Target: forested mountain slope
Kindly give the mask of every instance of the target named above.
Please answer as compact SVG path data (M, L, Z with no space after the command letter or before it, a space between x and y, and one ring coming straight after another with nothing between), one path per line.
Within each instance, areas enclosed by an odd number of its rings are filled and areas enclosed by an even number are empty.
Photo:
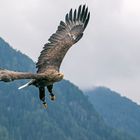
M104 119L107 124L112 127L128 133L132 135L138 137L136 138L140 139L140 106L135 103L129 99L125 97L119 96L121 95L114 91L113 91L108 88L102 87L98 87L94 89L86 92L86 96L87 94L89 97L89 99L94 106L95 108L98 112Z

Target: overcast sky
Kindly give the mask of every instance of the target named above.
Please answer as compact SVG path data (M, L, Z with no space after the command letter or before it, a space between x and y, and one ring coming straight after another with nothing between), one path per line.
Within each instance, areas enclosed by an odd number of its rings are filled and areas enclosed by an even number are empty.
M61 67L61 71L65 74L65 79L68 79L77 85L82 89L91 88L95 86L105 86L110 88L120 93L124 96L128 97L140 104L140 90L139 86L140 80L140 1L138 0L71 0L69 1L63 0L0 0L0 36L9 43L12 47L26 54L36 61L44 44L46 43L50 35L55 32L60 21L64 19L66 13L72 8L77 8L81 4L87 4L91 12L91 18L84 35L82 39L73 47L70 50L66 56Z

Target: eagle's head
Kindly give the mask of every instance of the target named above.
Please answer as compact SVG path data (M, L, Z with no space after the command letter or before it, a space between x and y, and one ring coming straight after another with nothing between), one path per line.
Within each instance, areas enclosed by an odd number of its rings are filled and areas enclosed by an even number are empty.
M59 81L63 79L64 78L64 74L59 72L58 74L57 72L57 76L56 76L58 80Z

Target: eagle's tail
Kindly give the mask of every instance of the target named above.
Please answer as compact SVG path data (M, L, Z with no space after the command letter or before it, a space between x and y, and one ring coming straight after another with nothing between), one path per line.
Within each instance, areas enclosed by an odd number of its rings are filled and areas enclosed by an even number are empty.
M32 79L31 81L30 81L27 83L23 85L18 88L19 90L27 87L31 85L32 85L33 81Z

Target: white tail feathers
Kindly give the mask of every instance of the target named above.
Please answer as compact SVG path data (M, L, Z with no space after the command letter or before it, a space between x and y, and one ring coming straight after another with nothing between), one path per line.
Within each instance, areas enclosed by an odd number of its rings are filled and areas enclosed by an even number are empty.
M19 90L29 86L29 83L25 83L27 84L21 86L18 88Z
M27 87L31 85L32 81L32 80L27 83L23 85L18 88L19 90Z

